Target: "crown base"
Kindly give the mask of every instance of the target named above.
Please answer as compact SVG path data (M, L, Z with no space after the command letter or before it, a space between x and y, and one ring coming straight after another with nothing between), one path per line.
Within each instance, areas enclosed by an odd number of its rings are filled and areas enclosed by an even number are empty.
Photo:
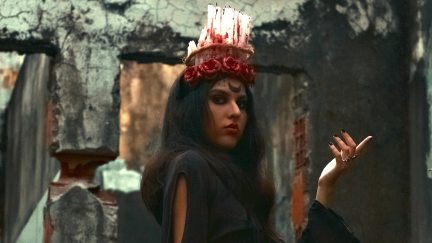
M253 56L254 52L253 47L240 47L235 45L223 43L216 43L201 47L191 53L184 59L184 63L188 66L199 65L208 60L212 58L215 59L223 58L229 56L237 59L245 63L247 63L249 59Z

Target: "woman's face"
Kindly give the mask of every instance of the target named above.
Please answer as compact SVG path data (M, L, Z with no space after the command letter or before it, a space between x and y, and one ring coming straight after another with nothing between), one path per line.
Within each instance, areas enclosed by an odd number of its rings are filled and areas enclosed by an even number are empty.
M204 132L208 141L217 148L223 150L229 150L235 147L243 134L247 120L246 105L247 107L247 95L243 83L233 78L224 78L224 79L217 81L209 91L207 99L209 110L208 114L204 117Z

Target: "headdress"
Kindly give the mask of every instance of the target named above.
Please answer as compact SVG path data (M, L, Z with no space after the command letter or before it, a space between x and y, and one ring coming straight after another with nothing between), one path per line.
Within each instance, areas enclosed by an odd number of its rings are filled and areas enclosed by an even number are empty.
M211 79L215 78L219 75L224 74L238 79L247 85L253 85L255 81L255 72L253 67L248 62L254 52L253 48L249 42L252 24L251 17L232 8L224 8L208 5L208 18L207 25L202 30L197 44L193 41L189 41L188 54L184 61L187 67L183 75L185 82L191 85L196 85L201 79Z

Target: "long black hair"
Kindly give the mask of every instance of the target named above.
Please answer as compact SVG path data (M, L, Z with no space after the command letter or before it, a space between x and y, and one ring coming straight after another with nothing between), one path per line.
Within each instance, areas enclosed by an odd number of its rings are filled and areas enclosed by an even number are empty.
M242 136L235 148L226 153L222 153L215 150L207 143L203 131L203 124L204 118L209 112L207 100L208 92L214 84L224 76L214 80L204 81L195 86L190 86L183 81L183 75L180 75L172 86L168 99L163 122L160 147L151 161L146 164L141 185L142 197L147 207L155 216L160 224L162 216L162 210L163 189L166 170L173 159L182 152L189 150L197 151L209 164L216 174L220 177L227 187L234 195L248 210L252 210L261 224L268 237L276 239L269 217L274 201L274 187L263 173L262 163L265 152L265 144L257 123L254 106L253 95L249 87L246 87L247 102L246 106L247 122Z

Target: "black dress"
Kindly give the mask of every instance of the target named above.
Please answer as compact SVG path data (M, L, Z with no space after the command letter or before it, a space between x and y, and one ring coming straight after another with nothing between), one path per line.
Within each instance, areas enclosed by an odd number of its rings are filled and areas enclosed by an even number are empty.
M254 218L230 192L212 170L207 162L197 152L189 151L178 156L176 160L171 163L166 174L163 202L162 228L162 243L169 243L173 242L171 233L173 200L177 181L180 175L185 175L187 186L187 213L182 243L258 243L275 242L265 238L260 226ZM315 200L310 209L308 223L299 242L304 243L359 243L345 225L343 219L331 210L326 208Z

